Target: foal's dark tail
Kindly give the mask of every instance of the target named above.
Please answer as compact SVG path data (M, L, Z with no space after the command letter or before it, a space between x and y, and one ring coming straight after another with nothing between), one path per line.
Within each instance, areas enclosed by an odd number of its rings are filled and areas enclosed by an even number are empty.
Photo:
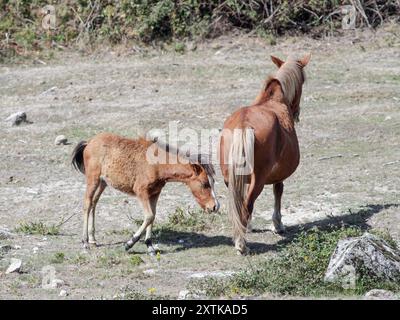
M71 163L74 168L84 174L85 174L85 170L83 154L85 147L86 149L87 143L86 141L82 141L77 144L72 153Z

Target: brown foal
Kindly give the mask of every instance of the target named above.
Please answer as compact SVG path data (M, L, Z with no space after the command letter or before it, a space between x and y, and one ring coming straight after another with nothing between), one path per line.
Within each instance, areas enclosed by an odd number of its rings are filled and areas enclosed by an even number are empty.
M155 141L151 141L141 138L135 140L125 138L109 133L100 133L87 142L81 141L75 148L72 154L72 163L74 167L85 175L87 184L84 202L83 217L83 241L85 248L90 244L96 244L95 235L95 208L100 197L107 185L138 198L142 205L144 212L144 222L125 245L127 251L139 240L146 229L145 242L151 255L156 253L151 240L152 228L156 213L156 204L162 189L167 182L181 182L187 185L201 207L208 211L216 211L220 208L214 192L214 169L212 165L203 163L201 156L189 157L180 153L176 148L174 153L168 145L163 146ZM160 163L149 162L149 154L165 160Z
M261 92L251 106L241 108L226 119L221 136L219 153L221 169L225 182L229 189L229 214L233 224L235 245L238 252L242 254L247 252L245 240L246 228L251 217L255 201L262 191L265 184L273 184L273 189L275 201L274 211L272 220L276 231L280 233L284 230L281 220L281 199L283 191L283 181L287 178L296 170L300 158L298 141L295 129L294 122L299 120L301 95L305 76L303 69L308 63L311 55L306 55L301 60L289 59L285 62L275 57L270 57L279 70L273 75L269 76Z

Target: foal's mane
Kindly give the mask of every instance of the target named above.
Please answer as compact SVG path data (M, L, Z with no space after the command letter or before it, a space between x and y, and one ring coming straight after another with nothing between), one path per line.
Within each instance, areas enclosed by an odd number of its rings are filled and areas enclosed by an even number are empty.
M301 65L298 61L290 59L281 66L278 71L273 74L269 75L265 83L264 87L264 91L268 89L269 85L276 79L280 84L283 92L284 98L289 104L292 104L295 98L300 94L302 85L306 79L305 74Z
M213 182L215 177L215 171L214 166L210 163L210 156L206 154L189 154L182 152L179 148L172 146L168 143L159 141L158 138L152 138L152 142L156 144L158 148L159 148L171 154L177 155L179 157L188 160L190 164L197 164L201 166L205 171L211 182Z

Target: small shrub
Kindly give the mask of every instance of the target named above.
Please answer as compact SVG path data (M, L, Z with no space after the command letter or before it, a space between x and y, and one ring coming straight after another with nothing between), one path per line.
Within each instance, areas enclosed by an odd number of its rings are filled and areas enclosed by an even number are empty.
M180 53L178 54L182 54L185 53L186 47L184 43L178 42L176 44L175 42L174 48L175 52Z
M30 235L58 235L60 231L58 226L54 224L48 225L40 221L38 222L21 222L19 226L14 230L17 232L22 233Z
M88 263L88 259L87 256L86 256L82 254L77 254L72 260L73 264L79 265L83 265L87 263Z
M51 263L57 263L55 264L63 263L65 260L65 254L62 252L59 252L55 253L51 260Z
M169 216L168 221L166 225L170 228L175 230L196 231L203 231L211 228L214 219L217 214L208 214L201 210L192 210L194 211L187 210L187 211L181 208L177 208L173 214Z
M112 267L121 264L122 261L120 256L117 253L113 252L106 252L106 253L98 257L97 260L98 264L102 267Z
M129 260L130 265L134 266L138 266L143 263L144 263L143 259L139 256L138 255L134 255L130 257Z

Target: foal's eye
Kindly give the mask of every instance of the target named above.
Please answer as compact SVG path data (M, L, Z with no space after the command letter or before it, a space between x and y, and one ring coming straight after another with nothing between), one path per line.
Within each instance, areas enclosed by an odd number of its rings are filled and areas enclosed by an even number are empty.
M208 181L203 183L202 182L202 187L205 188L210 188L211 187L209 182Z

